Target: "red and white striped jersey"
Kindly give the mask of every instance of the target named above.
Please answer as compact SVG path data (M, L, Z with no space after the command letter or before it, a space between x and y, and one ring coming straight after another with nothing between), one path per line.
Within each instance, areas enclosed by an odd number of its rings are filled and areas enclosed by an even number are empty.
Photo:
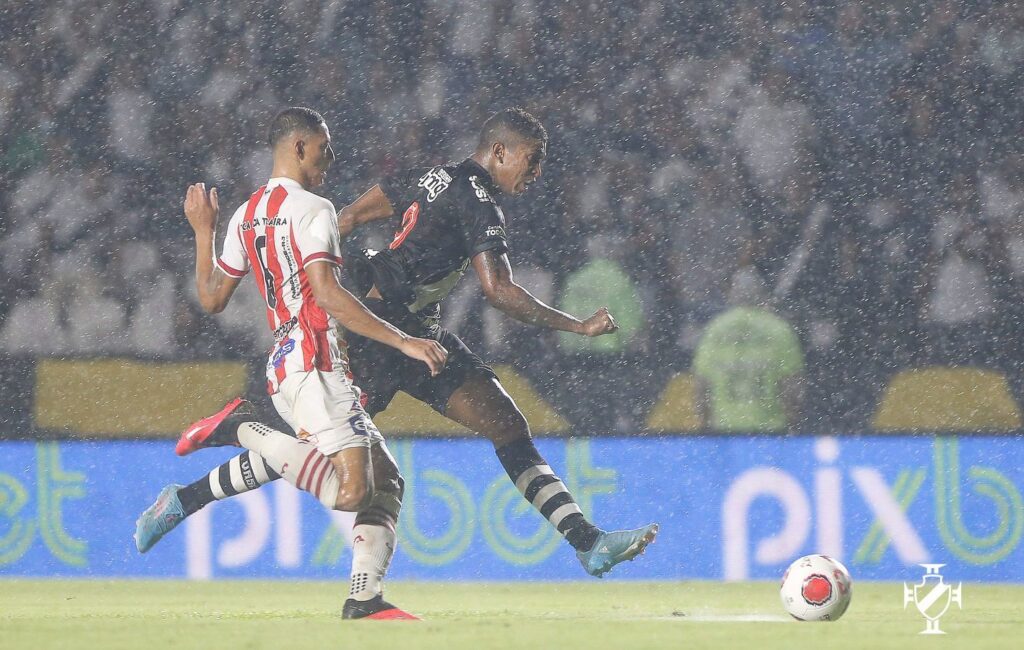
M268 392L273 395L289 372L325 371L338 370L347 373L346 343L338 334L337 322L322 309L314 299L305 269L310 264L319 263L342 264L341 244L334 207L330 201L305 190L298 182L285 178L273 178L235 211L229 222L222 253L216 261L221 270L231 277L240 278L254 268L255 280L266 302L268 323L276 341L269 355L267 368Z

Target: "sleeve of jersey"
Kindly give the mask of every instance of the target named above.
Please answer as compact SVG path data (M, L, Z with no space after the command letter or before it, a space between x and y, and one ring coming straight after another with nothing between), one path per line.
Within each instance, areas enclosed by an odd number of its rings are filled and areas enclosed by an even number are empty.
M504 217L499 207L490 201L485 202L474 200L470 200L470 214L467 220L466 242L470 252L470 258L487 251L494 251L498 253L504 253L508 251L508 245Z
M234 278L242 278L249 272L249 262L244 247L241 234L241 208L232 217L229 223L221 255L215 259L217 266L228 276Z
M304 268L310 264L318 262L326 262L338 265L342 264L340 235L337 224L337 217L332 207L325 207L298 224L293 236L301 258L301 266Z

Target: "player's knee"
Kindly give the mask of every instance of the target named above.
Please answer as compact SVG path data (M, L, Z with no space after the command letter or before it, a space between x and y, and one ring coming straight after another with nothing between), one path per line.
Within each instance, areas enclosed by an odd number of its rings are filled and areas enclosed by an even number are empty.
M373 486L362 483L344 485L340 487L335 504L335 510L351 512L358 512L368 507L373 497Z
M511 409L509 412L505 413L499 421L497 426L490 432L490 438L494 444L498 447L523 439L529 439L531 436L529 425L524 415L517 409Z

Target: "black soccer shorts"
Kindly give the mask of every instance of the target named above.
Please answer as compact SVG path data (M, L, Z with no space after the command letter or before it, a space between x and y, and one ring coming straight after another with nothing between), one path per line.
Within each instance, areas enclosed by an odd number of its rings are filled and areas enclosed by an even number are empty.
M397 349L351 333L347 335L350 368L354 377L353 382L363 393L363 406L371 417L386 409L396 394L400 390L425 403L443 415L450 396L471 377L496 378L494 371L460 339L454 334L441 328L435 338L448 351L447 364L436 377L432 377L427 364L405 355Z

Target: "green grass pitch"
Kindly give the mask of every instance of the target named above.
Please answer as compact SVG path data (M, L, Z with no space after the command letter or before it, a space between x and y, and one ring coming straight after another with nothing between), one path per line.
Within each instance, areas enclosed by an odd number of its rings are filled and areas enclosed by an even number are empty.
M869 648L1024 648L1024 586L968 584L963 585L963 610L950 609L940 621L946 637L918 636L925 622L912 605L904 611L900 583L855 583L852 606L840 622L802 624L784 616L774 582L727 584L708 582L428 583L390 582L388 598L426 619L423 623L342 621L339 614L346 582L237 582L0 580L0 649L188 649L209 648L297 650L305 649L406 650L422 648L489 650L495 648L539 649L754 648Z

